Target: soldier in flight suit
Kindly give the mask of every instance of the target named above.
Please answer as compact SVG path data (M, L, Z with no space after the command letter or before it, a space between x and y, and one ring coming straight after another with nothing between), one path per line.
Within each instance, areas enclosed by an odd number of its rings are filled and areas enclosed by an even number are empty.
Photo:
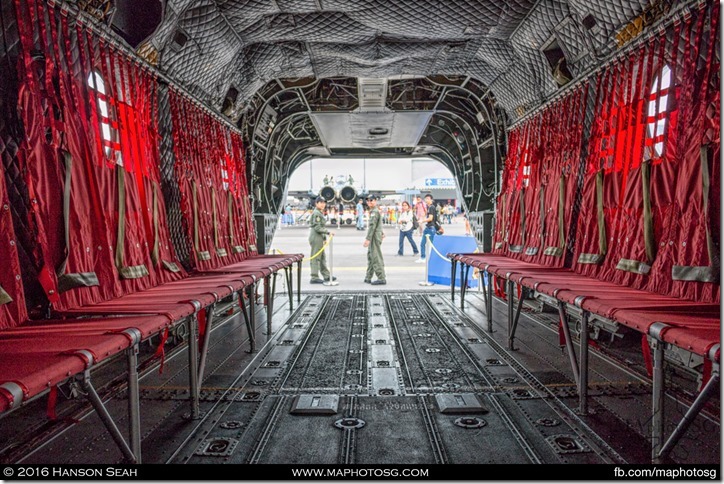
M386 278L384 270L384 263L381 250L381 245L382 241L385 236L382 229L382 219L377 204L378 196L370 196L368 199L368 204L370 208L368 233L364 242L363 246L368 248L368 261L367 270L364 282L374 285L386 285ZM377 276L376 280L372 281L373 274Z
M310 257L313 257L323 248L326 237L331 233L325 228L326 220L323 212L326 205L325 198L317 197L315 201L315 209L310 218L310 228L309 241L311 249ZM321 284L325 281L330 281L330 272L326 263L326 254L323 250L318 256L310 260L311 274L310 284ZM320 272L324 279L319 278Z

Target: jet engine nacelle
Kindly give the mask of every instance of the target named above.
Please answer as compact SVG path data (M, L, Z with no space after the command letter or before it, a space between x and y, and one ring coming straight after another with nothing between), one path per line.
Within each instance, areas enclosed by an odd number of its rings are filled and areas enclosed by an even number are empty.
M330 186L325 186L320 190L319 195L323 198L328 202L329 202L333 201L336 197L336 191Z
M339 197L343 202L350 203L354 201L357 196L357 190L352 186L348 185L341 188L339 192Z

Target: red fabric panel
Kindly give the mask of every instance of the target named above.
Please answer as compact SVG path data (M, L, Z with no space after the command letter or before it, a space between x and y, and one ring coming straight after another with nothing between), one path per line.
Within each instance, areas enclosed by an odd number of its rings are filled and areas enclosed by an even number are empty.
M588 87L582 86L555 102L511 132L501 194L498 199L498 212L496 219L495 242L508 242L492 252L514 258L559 267L564 265L564 257L544 256L545 248L559 246L558 215L560 176L565 175L564 227L566 236L569 232L577 193L577 180L580 162L581 141ZM525 245L521 231L520 193L524 189L525 217ZM541 190L544 196L545 214L545 233L541 229L540 202ZM511 245L523 245L522 251L517 253L509 251Z
M616 69L614 88L606 99L599 104L599 116L609 116L603 128L593 134L591 143L598 148L589 159L589 168L586 178L583 206L580 219L583 238L579 240L580 253L598 253L598 224L596 220L595 177L600 168L604 169L604 200L608 248L607 257L602 265L579 265L578 270L583 273L635 287L641 287L647 276L615 269L621 258L647 262L643 231L643 196L641 176L642 148L646 138L646 114L651 86L657 85L653 82L663 66L662 60L653 55L663 48L665 41L664 37L656 42L645 45L643 49L630 55L611 69ZM655 227L662 228L663 218L659 209L659 202L653 195L651 204Z
M135 172L137 171L138 149L135 133L134 110L140 106L130 106L131 99L127 92L134 87L127 85L126 76L118 62L122 62L117 55L113 55L105 42L101 39L98 45L102 61L100 70L106 80L106 94L112 100L119 129L121 160L109 159L109 169L100 168L96 170L96 175L104 186L105 213L114 213L111 228L117 227L119 222L118 203L119 197L125 197L125 223L124 266L145 265L148 270L151 265L149 246L143 221L149 213L144 209L145 201L135 183ZM142 278L120 280L123 295L147 288L152 282L150 275ZM119 193L116 172L118 166L123 167L125 193ZM114 230L113 245L115 254L117 238Z
M195 184L198 216L198 245L193 252L192 260L195 267L202 271L241 261L249 255L257 253L249 248L255 244L256 236L254 231L252 211L249 202L243 147L239 134L233 132L208 113L189 101L172 88L170 94L171 109L174 128L174 147L177 163L176 173L182 197L182 212L186 222L189 240L194 247L194 209L193 192ZM229 192L234 200L231 208L234 234L229 233ZM227 256L219 256L214 238L215 229L218 235L218 247L225 249ZM247 251L240 253L233 253L231 241L233 235L233 245L242 245ZM211 260L199 260L198 252L208 251ZM214 204L211 196L215 196L216 214L216 229L214 225Z
M576 272L630 287L706 303L720 301L720 284L672 281L671 273L673 265L710 266L705 236L707 222L718 242L719 224L719 144L718 127L719 113L718 66L713 55L715 36L704 33L718 30L718 5L706 5L690 19L602 74L604 79L614 78L614 88L602 99L599 95L597 118L606 120L594 125L590 143L593 148L585 181L574 264ZM641 175L641 162L644 158L652 160L650 190L656 254L649 274L643 275L616 269L619 259L631 259L646 262L643 228L643 205ZM596 217L595 174L601 165L605 169L604 200L608 240L608 255L601 266L575 263L579 253L598 253L598 230ZM711 181L710 200L710 220L706 221L703 212L701 166L699 150L702 144L709 144ZM668 95L667 112L655 118L667 117L665 133L649 133L647 125L655 119L648 116L648 102L661 100L663 95ZM650 90L665 64L671 68L672 77L670 89L652 96ZM663 141L664 152L660 158L652 148L657 141Z
M60 149L67 150L73 158L71 188L70 243L66 273L95 272L100 282L100 287L72 289L62 294L53 307L63 310L95 303L183 277L185 272L174 273L164 269L160 261L176 261L166 224L166 215L160 187L157 123L157 86L153 76L80 26L71 27L66 17L41 3L31 0L27 12L23 2L17 2L19 14L25 13L23 49L24 65L19 107L29 134L26 144L21 147L21 158L28 171L28 185L37 198L35 225L51 289L56 287L56 270L66 255L62 210L64 171ZM114 259L118 213L118 198L115 166L121 159L125 169L125 266L144 264L150 273L146 278L119 280ZM47 59L46 73L59 80L57 92L52 83L43 83L35 69L28 69L30 52L38 47L32 40L34 30L53 39L53 47L44 43L40 46ZM153 223L153 199L154 185L157 193L160 256L155 268L151 258L155 237ZM88 86L88 77L93 70L101 75L105 83L105 95ZM110 124L119 138L111 144L101 137L101 121ZM47 114L51 107L62 122L51 124L52 142L48 144L45 138L46 120L55 117ZM101 117L99 107L102 100L109 109L108 117ZM109 153L104 151L104 146L113 146ZM31 18L29 11L41 12Z
M236 181L234 193L237 201L235 215L237 218L239 233L243 246L248 250L245 254L246 257L259 254L256 248L256 233L250 197L248 191L250 187L249 183L246 177L246 153L240 133L232 132L230 136L232 151L234 155L233 165L235 166L234 178Z
M102 262L110 260L108 233L97 203L98 188L88 177L84 169L84 161L91 159L87 137L88 129L79 122L85 104L79 93L68 69L56 69L52 74L58 76L61 91L55 96L42 89L38 69L31 69L24 73L24 82L20 87L19 108L28 136L21 147L21 160L26 166L28 187L34 194L37 202L34 206L36 234L53 289L56 285L55 278L56 269L66 257L62 210L62 197L64 181L64 167L57 148L66 149L74 159L72 170L72 199L70 217L70 227L75 236L68 251L67 272L96 272L99 278L113 276ZM117 293L117 287L103 287L75 289L62 294L59 306L91 303L111 297ZM47 144L45 133L46 110L51 99L55 99L61 104L57 109L62 121L63 137L54 130L53 143ZM27 57L35 45L26 39L22 46L22 56ZM62 146L53 145L56 139L64 139ZM47 59L53 59L54 52L50 51L45 53ZM28 22L25 27L32 31L36 25ZM64 43L67 47L71 41L66 36ZM81 52L85 44L78 42ZM32 11L35 2L30 1ZM51 127L57 129L59 125Z
M106 97L113 107L118 125L120 151L125 177L124 188L125 209L124 266L144 265L149 272L149 276L133 279L120 279L121 294L128 294L183 277L183 270L177 273L164 269L160 261L176 262L166 223L165 208L159 184L160 177L158 171L159 162L156 103L156 81L149 73L117 51L113 50L103 42L99 42L98 47L103 61L98 69L106 80ZM103 190L104 213L113 215L109 222L115 254L116 232L118 221L118 186L115 166L120 162L116 159L108 163L100 163L95 166L94 173ZM158 218L159 257L155 265L151 258L155 240L155 228L153 224L154 199L154 186L156 191ZM98 92L91 90L91 95L97 96Z
M52 8L33 0L28 3L18 0L16 4L22 28L22 51L20 108L30 136L21 151L21 159L28 172L28 187L38 202L33 221L46 266L46 287L57 294L56 270L66 258L62 211L64 172L60 149L68 150L73 159L71 188L70 243L66 272L96 272L101 286L76 288L61 294L53 309L60 311L79 309L184 277L185 272L173 273L162 268L161 261L175 261L160 190L157 117L157 85L153 76L80 25L71 28L67 19ZM251 249L256 239L248 194L243 146L240 134L232 131L174 90L171 96L175 127L177 159L186 163L184 171L179 163L179 180L187 222L190 214L189 182L197 182L201 250L208 250L213 259L204 265L208 268L239 262L257 252ZM125 280L119 279L114 258L118 220L118 185L115 170L121 163L124 170L125 229L124 266L146 265L149 276ZM156 237L153 221L154 187L158 201L158 227L159 259L154 266L151 255ZM34 50L45 52L47 80L33 68L30 54ZM215 193L218 244L214 244L212 189ZM95 71L104 81L102 93L100 85L89 87L87 79ZM102 123L109 127L114 139L103 139ZM229 281L241 288L241 275L229 275ZM282 267L274 262L258 269L264 276L271 267ZM232 250L232 245L243 245L247 251L237 254ZM226 249L227 257L217 256L216 246ZM228 193L233 194L234 206L228 207ZM54 40L36 45L35 38ZM50 144L45 138L46 127L52 135ZM164 306L161 310L174 313L175 309ZM100 111L101 105L107 106L107 114ZM57 90L51 78L59 79ZM228 220L230 208L233 221Z
M683 49L678 61L681 66L676 70L677 81L682 83L677 99L679 119L684 120L671 131L667 139L665 156L673 166L671 176L678 182L668 195L672 201L672 213L666 242L659 255L665 262L663 269L670 271L671 265L697 266L709 266L711 262L706 247L706 224L709 224L718 252L720 228L720 163L719 112L720 100L719 77L719 56L714 54L718 48L719 26L719 3L713 3L703 10L686 25L682 26L682 38L692 37L692 42ZM720 284L674 281L665 286L666 291L675 296L705 302L720 302ZM709 196L709 220L705 220L702 203L700 145L710 145L710 164L711 188Z
M493 242L493 253L504 255L507 251L508 229L510 222L509 200L512 193L512 185L515 175L515 171L513 168L513 161L506 164L501 177L501 188L496 203L497 210ZM517 154L518 147L522 136L522 130L520 127L508 133L508 159L515 160L514 154Z

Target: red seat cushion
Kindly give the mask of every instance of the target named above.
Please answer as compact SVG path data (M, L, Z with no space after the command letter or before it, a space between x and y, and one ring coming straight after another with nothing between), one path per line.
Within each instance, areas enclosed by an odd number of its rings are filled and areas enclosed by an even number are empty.
M487 271L492 274L511 280L570 304L577 304L587 311L605 317L647 335L651 325L658 322L672 326L664 330L661 335L664 341L706 357L711 348L720 342L720 306L716 304L705 304L684 300L618 285L610 282L598 280L568 270L548 267L490 254L449 254L453 259Z
M132 336L122 332L131 328L139 330L142 338L155 334L170 324L170 320L162 316L134 316L130 317L93 318L79 320L49 320L33 322L23 326L0 332L0 367L2 371L0 378L0 385L13 382L23 390L23 401L34 396L72 376L82 372L92 364L96 364L128 348L132 340ZM13 402L13 394L0 387L0 413L21 402Z

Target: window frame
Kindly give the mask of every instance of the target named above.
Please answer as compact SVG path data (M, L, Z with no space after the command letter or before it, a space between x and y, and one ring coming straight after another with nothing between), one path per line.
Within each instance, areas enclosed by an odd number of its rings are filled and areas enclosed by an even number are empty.
M110 93L108 84L102 73L97 69L92 69L86 78L86 85L91 92L95 100L96 115L98 116L100 141L103 153L107 160L111 161L115 164L123 166L123 158L120 145L120 136L117 112L115 106L116 100L112 93Z

